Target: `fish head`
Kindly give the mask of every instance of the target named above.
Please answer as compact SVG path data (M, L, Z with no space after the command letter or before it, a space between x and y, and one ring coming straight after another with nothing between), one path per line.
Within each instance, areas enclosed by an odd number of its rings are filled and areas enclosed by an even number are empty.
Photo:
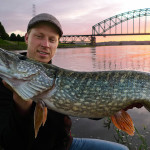
M7 84L8 84L24 99L29 99L35 96L44 91L52 88L54 83L54 76L50 70L50 65L49 65L46 67L43 66L46 65L47 65L34 60L29 59L25 56L8 51L1 49L0 50L0 77L4 80L5 80ZM27 89L27 91L24 90ZM49 72L51 73L46 73Z
M45 71L43 65L40 63L34 60L28 59L26 56L18 54L8 51L1 49L0 50L0 77L6 76L10 78L14 78L21 79L26 78L37 73L43 70L43 72ZM42 70L41 69L42 67Z
M0 77L4 78L7 77L5 78L10 78L23 79L23 78L31 76L33 74L37 73L39 69L32 61L29 61L27 57L23 55L18 54L8 51L1 49L0 50Z

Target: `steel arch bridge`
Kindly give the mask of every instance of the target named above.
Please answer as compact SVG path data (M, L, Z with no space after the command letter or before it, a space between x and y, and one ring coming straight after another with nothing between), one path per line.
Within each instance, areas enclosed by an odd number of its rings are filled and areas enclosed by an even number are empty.
M106 19L98 23L93 26L92 27L92 35L95 36L106 35L143 35L150 34L150 33L147 33L147 16L150 16L150 8L144 8L146 9L142 9L134 10L119 14ZM141 33L141 17L145 16L143 17L145 17L144 26L144 31L145 32ZM129 27L128 22L130 20L134 21L132 22L133 26L133 32L131 33L127 32L129 31ZM135 18L139 18L138 24L139 27L138 32L135 33L135 25L137 25L135 22ZM122 23L127 22L127 30L126 28L127 33L123 33ZM117 25L118 25L121 24L121 33L117 34ZM111 32L111 30L114 26L115 28L115 33L113 34ZM109 34L104 34L108 31L109 29Z
M144 8L146 9L142 9L134 10L119 14L106 19L92 26L92 34L90 35L63 35L60 40L63 43L73 43L77 41L83 41L81 42L88 40L92 45L96 43L96 36L114 36L131 35L150 35L150 31L148 34L148 20L147 16L150 16L150 8ZM141 32L141 28L143 30L142 22L143 20L140 18L143 18L144 16L144 28L144 32ZM132 23L132 32L129 32L129 25L130 27ZM123 27L123 23L124 23L127 22L126 27L126 29ZM135 32L135 27L138 26L138 31L139 32ZM118 25L122 26L120 28L120 30L121 32L118 33L119 28ZM112 32L113 27L115 27L115 32ZM136 19L135 21L136 17L138 20L138 25L137 24ZM124 31L126 30L126 34Z

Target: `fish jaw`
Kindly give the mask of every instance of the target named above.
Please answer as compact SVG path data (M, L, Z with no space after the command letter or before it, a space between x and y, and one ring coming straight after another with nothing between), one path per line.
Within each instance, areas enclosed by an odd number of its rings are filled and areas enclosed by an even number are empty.
M12 71L11 67L12 69L15 61L17 64L17 59L16 58L18 57L14 57L14 54L10 52L6 51L2 49L0 49L0 77L2 77L2 78L6 76L9 78L13 78L12 77L13 72L10 71Z
M20 71L18 67L19 66L22 64L20 63L24 61L23 60L27 59L26 57L18 54L12 53L12 52L1 49L0 50L0 77L4 78L7 77L5 78L10 78L23 79L21 78L30 76L28 74L28 72L24 71L25 69L24 67L24 70Z

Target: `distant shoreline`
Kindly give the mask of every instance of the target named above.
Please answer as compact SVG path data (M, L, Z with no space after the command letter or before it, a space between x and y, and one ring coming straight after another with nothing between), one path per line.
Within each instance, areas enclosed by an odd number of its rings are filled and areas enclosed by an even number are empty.
M131 45L150 45L150 41L110 41L106 42L99 42L94 45L90 45L89 43L59 43L58 48L80 48L89 47L104 46L116 46ZM0 39L0 48L8 50L23 50L27 49L27 44L26 46L25 42L19 42L7 41Z
M74 44L67 43L69 44L62 44L64 43L60 44L59 44L58 48L73 48L84 47L88 47L103 46L114 46L129 45L150 45L150 41L109 41L107 42L99 42L94 45L90 45L89 43L78 44L72 43Z
M111 41L107 42L102 42L96 43L96 46L112 46L121 45L119 46L124 45L150 45L150 41Z

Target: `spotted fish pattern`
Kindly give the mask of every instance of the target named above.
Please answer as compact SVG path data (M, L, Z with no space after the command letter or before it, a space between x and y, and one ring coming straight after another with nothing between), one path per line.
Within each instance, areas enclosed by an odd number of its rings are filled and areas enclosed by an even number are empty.
M52 102L55 110L67 114L80 117L87 117L94 118L110 116L118 111L127 107L135 103L142 103L145 107L150 107L150 75L149 73L133 71L113 71L91 72L75 72L62 70L57 72L56 77L55 85L54 89L57 89L53 94L50 99L44 100L47 104L48 101Z

